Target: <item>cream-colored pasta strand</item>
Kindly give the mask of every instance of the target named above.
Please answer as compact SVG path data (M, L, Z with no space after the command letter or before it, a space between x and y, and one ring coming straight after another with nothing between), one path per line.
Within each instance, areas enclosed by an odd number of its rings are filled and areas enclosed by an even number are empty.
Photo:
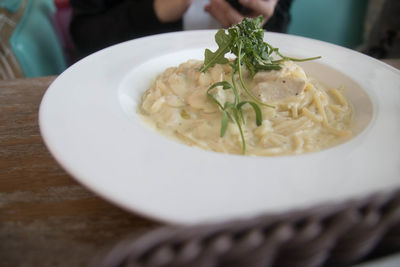
M347 105L347 102L342 94L337 89L333 88L334 89L330 89L329 93L330 92L335 98L340 105L345 106Z
M336 129L332 127L328 126L324 127L331 133L336 135L339 136L344 137L349 136L351 135L351 131L349 130L344 130Z
M325 108L325 110L328 122L334 122L335 120L335 115L336 115L329 106L330 105L326 105Z
M329 104L328 106L334 113L339 114L344 113L348 110L340 106L332 104Z
M304 90L304 96L299 103L299 109L309 106L312 102L313 100L313 96L315 92L315 88L310 84L307 84L307 85Z
M293 135L293 139L294 149L297 153L298 152L303 148L304 143L304 139L302 139L298 134L294 134L296 135Z
M292 104L290 108L292 115L292 117L295 119L297 119L299 114L298 113L298 106L297 104L293 104L293 106Z
M286 136L304 129L311 126L310 123L312 124L312 122L306 117L301 117L300 119L296 120L290 120L286 122L276 126L275 131L276 132L282 135L286 135Z
M328 126L328 123L326 114L323 103L322 103L320 94L319 92L314 95L314 101L315 103L319 114L322 118L322 123L324 126Z
M320 123L322 120L322 118L313 113L307 108L304 107L302 110L302 113L309 118L314 122L316 123Z

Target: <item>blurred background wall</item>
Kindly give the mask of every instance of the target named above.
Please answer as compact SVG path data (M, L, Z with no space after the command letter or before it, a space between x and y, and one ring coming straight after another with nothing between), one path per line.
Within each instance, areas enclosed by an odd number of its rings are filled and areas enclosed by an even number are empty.
M291 10L292 18L288 33L317 39L333 43L350 48L354 48L361 44L363 40L364 28L364 23L369 2L368 0L294 0Z
M68 26L71 15L71 8L68 0L0 0L0 79L11 79L21 77L33 77L59 74L78 58L68 31ZM294 0L291 10L292 18L288 33L312 38L332 43L360 51L377 58L400 58L400 0Z

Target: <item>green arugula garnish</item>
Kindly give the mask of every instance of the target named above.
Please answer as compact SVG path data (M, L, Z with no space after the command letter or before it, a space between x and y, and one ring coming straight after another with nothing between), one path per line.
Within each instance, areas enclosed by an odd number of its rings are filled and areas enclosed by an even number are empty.
M219 106L223 113L222 114L220 137L224 136L228 126L229 120L233 121L237 124L240 134L242 142L242 154L245 154L246 148L246 144L242 128L242 123L245 123L242 107L246 104L251 105L254 110L256 117L256 125L259 126L262 124L262 113L259 106L255 103L251 101L240 101L236 85L232 86L229 82L225 81L221 81L213 84L207 91L207 96L214 102ZM231 89L233 92L235 97L234 99L234 103L227 101L222 105L210 92L212 90L217 86L221 86L225 90ZM234 79L234 73L232 73L232 80ZM235 84L233 80L232 83ZM231 113L228 112L231 111Z
M218 49L214 52L208 49L205 50L205 55L204 64L200 70L201 72L205 72L210 68L218 64L230 64L232 68L232 84L226 81L218 82L211 85L207 91L207 96L221 108L222 114L220 136L223 137L225 133L230 120L236 123L239 129L242 141L242 154L246 153L246 144L242 128L242 126L245 122L242 109L243 105L248 104L254 109L256 116L256 126L262 125L262 114L259 105L274 108L274 107L261 101L251 93L244 82L242 70L242 64L249 70L252 77L259 71L280 70L283 62L287 60L298 61L305 61L317 59L321 57L315 57L302 59L298 59L284 56L279 51L279 49L272 46L264 41L264 30L260 26L262 20L262 16L253 19L247 17L239 24L232 26L228 30L220 29L215 36L215 40L218 45ZM209 92L217 86L221 86L225 90L231 89L235 96L234 103L226 101L223 105ZM240 86L253 101L240 101L238 88L234 76L238 73ZM224 56L230 52L237 57L232 62ZM273 55L280 58L275 60Z

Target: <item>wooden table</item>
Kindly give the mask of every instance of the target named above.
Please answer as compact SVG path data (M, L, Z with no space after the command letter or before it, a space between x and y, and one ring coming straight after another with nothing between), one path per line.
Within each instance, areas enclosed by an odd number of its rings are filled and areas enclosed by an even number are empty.
M137 234L155 227L157 223L148 220L128 213L104 201L78 184L65 171L61 169L49 153L44 144L40 135L38 123L38 110L43 94L55 77L45 77L30 79L20 79L8 81L0 81L0 266L86 266L99 251L113 244L121 238L128 234Z
M43 94L55 77L44 77L31 79L20 79L8 81L0 81L0 266L86 266L97 255L128 234L138 234L157 227L158 223L128 213L106 202L85 189L72 179L65 171L61 169L46 149L39 132L38 121L38 110ZM400 60L393 60L386 62L400 68Z

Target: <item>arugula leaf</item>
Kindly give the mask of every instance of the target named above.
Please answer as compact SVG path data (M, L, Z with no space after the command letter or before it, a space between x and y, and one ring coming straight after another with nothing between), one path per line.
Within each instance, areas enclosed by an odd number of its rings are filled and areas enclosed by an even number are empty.
M262 122L262 113L260 108L256 103L249 101L241 101L237 106L238 109L240 110L242 106L246 104L250 104L254 110L256 117L256 124L257 126L261 126Z
M220 137L223 137L224 136L227 129L227 128L229 121L228 114L226 110L223 110L222 118L221 123Z
M253 108L255 112L256 116L256 125L260 126L262 122L262 114L260 109L256 103L249 101L240 101L238 92L234 78L234 74L235 70L232 69L232 86L228 81L223 81L212 84L207 90L206 95L215 103L219 106L222 111L221 125L220 132L220 137L223 137L225 135L227 128L229 124L229 120L235 122L239 130L242 142L242 154L245 154L246 150L246 144L241 124L241 118L245 124L242 106L246 104L250 104ZM221 86L225 90L231 89L234 93L235 96L234 103L227 101L223 104L209 92L219 86Z
M209 98L213 101L222 109L224 109L224 108L220 102L212 95L211 96L210 91L216 87L221 86L224 90L232 88L233 87L229 84L230 83L226 81L223 81L212 84L210 87L209 87L206 93Z
M225 59L225 54L229 52L232 44L232 39L230 35L226 34L224 30L220 29L216 34L215 36L215 40L219 47L215 52L210 51L212 50L206 49L205 52L205 58L203 67L199 70L204 73L208 68L212 67L216 64L225 64L229 62L229 61L226 57Z

